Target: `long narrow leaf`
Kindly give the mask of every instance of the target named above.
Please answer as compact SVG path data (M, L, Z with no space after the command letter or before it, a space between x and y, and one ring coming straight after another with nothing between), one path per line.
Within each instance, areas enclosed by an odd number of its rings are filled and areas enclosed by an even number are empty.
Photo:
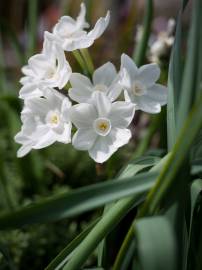
M157 173L143 173L133 177L121 180L114 180L89 186L77 189L77 190L58 196L56 196L38 203L25 207L11 213L0 216L0 229L18 228L24 226L28 224L39 223L58 220L64 218L71 217L96 208L101 206L105 204L127 196L138 194L144 194L151 188L154 183Z

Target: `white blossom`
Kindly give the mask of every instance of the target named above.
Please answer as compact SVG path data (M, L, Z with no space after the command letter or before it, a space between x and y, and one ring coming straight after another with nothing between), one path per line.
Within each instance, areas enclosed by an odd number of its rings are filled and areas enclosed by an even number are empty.
M71 78L70 76L70 81L72 88L69 89L69 95L71 99L79 103L90 103L94 92L96 91L100 91L106 94L108 98L112 101L116 100L117 98L120 94L122 90L122 86L119 83L119 75L118 75L114 66L112 63L108 62L100 67L94 71L92 78L92 83L89 78L79 73L72 73Z
M66 85L69 79L72 72L69 64L66 60L64 52L58 45L49 40L49 39L45 34L45 38L42 53L32 56L28 61L28 65L23 67L22 70L25 76L19 81L23 84L23 86L20 91L19 96L24 99L27 98L39 96L43 96L45 88L50 87L57 87L61 89Z
M22 157L33 149L40 149L48 146L52 144L57 141L64 143L69 143L71 140L71 123L69 119L69 112L71 105L71 103L68 98L61 94L57 91L53 89L48 89L46 92L45 97L36 97L30 98L25 100L23 111L21 113L22 126L21 130L15 137L16 142L22 145L18 151L17 156Z
M96 23L94 27L91 31L87 32L85 29L89 27L89 25L86 21L85 19L86 13L86 8L84 4L85 3L82 3L80 12L76 20L69 16L65 16L61 17L59 21L55 26L52 33L47 32L50 38L51 38L56 42L66 51L72 51L77 49L88 48L94 43L95 39L99 38L102 35L109 23L110 15L109 10L107 13L106 17L101 17Z
M120 82L124 89L125 99L135 104L136 106L136 110L141 110L150 113L159 113L161 110L161 106L167 104L167 89L165 86L155 83L159 78L160 74L160 70L157 64L148 64L138 68L134 62L130 57L125 54L122 54L121 59L121 72L120 70L121 77Z
M93 95L93 103L81 103L73 106L70 110L70 116L71 120L78 130L73 136L72 143L75 148L79 150L83 150L88 151L91 158L98 163L102 163L106 161L117 149L126 144L127 144L131 137L131 131L127 128L131 122L133 118L135 110L135 106L129 102L119 101L111 103L107 97L105 93L99 91L95 91Z

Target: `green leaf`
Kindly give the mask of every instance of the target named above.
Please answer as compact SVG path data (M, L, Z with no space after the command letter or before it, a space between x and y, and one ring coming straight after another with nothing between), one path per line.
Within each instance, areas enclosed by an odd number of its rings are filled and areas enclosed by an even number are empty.
M186 62L182 84L182 90L181 88L180 98L177 121L177 126L178 132L183 125L186 119L198 91L197 86L197 81L198 73L201 72L198 68L198 64L200 53L199 55L200 49L200 38L199 40L200 35L201 27L198 26L202 24L202 12L201 14L202 6L202 0L193 0L193 6L191 26L188 42L188 50L186 58Z
M130 163L126 165L126 167L121 170L118 176L118 178L126 178L131 177L138 173L140 171L146 168L151 167L157 164L160 160L160 158L151 156L145 156L138 158L136 158L134 159L129 162Z
M137 252L136 259L141 267L142 270L176 270L177 251L175 237L174 232L169 222L165 217L161 216L156 217L142 218L135 223L135 227L134 229L136 233L136 248Z
M150 173L143 173L131 178L127 178L120 180L113 180L84 187L78 189L62 195L53 197L20 209L4 215L0 216L0 229L18 228L28 224L48 222L74 216L101 206L105 204L127 196L139 194L144 194L151 188L154 183L157 173Z
M83 231L74 239L55 257L45 269L46 270L53 270L62 268L62 267L67 261L70 257L71 252L81 243L86 236L92 229L97 223L99 219L97 219L91 223L87 227L84 231Z
M137 45L137 46L135 50L134 55L133 57L138 67L139 66L143 64L147 48L150 32L152 23L153 13L153 0L146 0L146 8L144 17L143 28L143 32L141 38L141 39Z

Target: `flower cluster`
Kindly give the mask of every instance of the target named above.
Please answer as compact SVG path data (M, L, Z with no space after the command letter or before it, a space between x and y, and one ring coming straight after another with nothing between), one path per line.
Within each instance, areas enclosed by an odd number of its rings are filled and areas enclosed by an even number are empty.
M17 156L21 157L27 154L32 149L40 149L49 146L55 142L70 143L78 150L88 151L91 158L99 163L103 163L119 148L128 143L131 137L131 132L129 126L134 116L136 110L140 110L151 113L159 113L162 105L166 104L167 98L167 88L161 85L156 83L160 75L160 68L155 64L149 64L138 68L130 57L122 53L120 69L118 72L112 63L108 62L95 70L92 75L92 79L79 73L73 73L65 55L65 51L72 51L87 48L93 44L96 39L102 35L108 25L110 17L109 11L105 17L99 19L92 30L88 32L85 30L90 26L85 20L86 8L82 2L80 12L76 20L68 16L63 16L55 26L52 33L45 32L42 52L33 56L28 60L28 64L21 69L24 75L20 81L22 85L19 93L19 97L24 100L24 105L21 115L22 126L21 130L15 137L16 142L22 145L18 151ZM71 85L67 92L61 91L67 84ZM72 138L72 123L77 129Z

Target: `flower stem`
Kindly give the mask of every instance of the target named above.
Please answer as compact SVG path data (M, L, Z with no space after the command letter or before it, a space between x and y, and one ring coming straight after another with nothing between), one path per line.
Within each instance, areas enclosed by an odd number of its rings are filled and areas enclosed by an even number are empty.
M75 50L71 52L73 53L73 55L80 66L85 74L86 74L87 69L86 71L86 65L79 51L80 50Z
M150 33L152 19L153 17L153 1L151 0L146 0L146 8L143 25L143 30L140 42L138 43L133 55L133 57L135 61L138 66L142 65L142 64L144 60L147 48L148 41Z
M81 49L80 51L83 58L87 66L88 70L91 76L93 74L94 70L94 65L90 54L88 50L89 49L84 48L86 49Z

